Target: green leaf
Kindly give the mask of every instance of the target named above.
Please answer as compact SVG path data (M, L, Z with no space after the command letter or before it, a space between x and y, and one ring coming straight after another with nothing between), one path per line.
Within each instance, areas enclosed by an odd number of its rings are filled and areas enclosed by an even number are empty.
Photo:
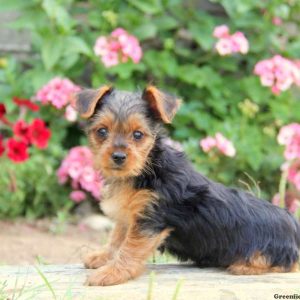
M200 22L190 22L188 26L188 29L192 36L195 40L204 50L208 50L212 49L213 46L216 41L213 37L212 34L214 26L214 24L211 19L205 18Z
M140 39L138 40L143 40L155 37L155 36L157 32L157 28L155 24L151 23L144 23L144 24L135 29L134 34L135 35Z
M144 13L149 14L155 14L161 12L163 9L162 5L160 0L146 0L148 1L140 0L127 0L130 4L140 10Z
M0 11L13 10L20 10L34 5L38 2L35 0L25 0L27 1L21 0L12 0L6 1L8 0L0 0Z
M228 14L232 17L239 15L245 14L251 10L252 9L256 7L257 3L256 1L250 0L242 0L244 1L236 0L222 0L220 1L226 10Z
M65 43L63 37L59 36L55 37L48 37L42 45L41 52L42 59L45 66L47 70L51 70L58 61L63 54L64 52Z
M199 67L189 64L179 67L178 77L182 80L187 83L193 84L199 88L206 87L213 88L217 85L219 85L221 81L220 77L211 67L207 66L203 67Z
M160 65L162 69L165 73L166 74L171 77L177 77L178 65L176 59L172 53L168 52L163 52L159 59L161 64Z
M133 72L137 70L142 71L146 68L145 67L143 64L139 63L140 64L135 64L131 62L127 62L127 63L120 64L111 68L110 70L111 72L119 75L121 79L127 79L131 77Z
M53 0L43 0L42 6L49 18L56 21L57 25L61 26L65 31L70 31L70 29L74 26L76 22L70 16L65 8L61 5L59 5L57 1Z
M205 82L204 74L203 73L200 68L190 64L187 64L180 67L179 66L179 70L178 77L182 80L187 83L196 85L198 87L203 87Z
M260 82L258 76L249 76L247 77L243 77L245 78L241 81L244 90L250 99L258 103L261 103L270 98L271 96L270 92L268 87L263 87Z
M24 72L24 77L23 77L25 81L30 82L31 85L34 91L36 91L39 89L50 80L54 77L55 74L50 72L45 72L44 67L43 69L41 65L40 66L36 66L36 68L30 69L28 71Z
M67 54L70 53L77 53L84 54L88 56L92 56L92 52L90 48L87 44L82 38L74 36L70 36L65 39L65 47Z
M80 57L78 53L69 53L63 57L60 62L60 66L63 70L67 70L74 66L79 59Z
M160 31L165 30L171 30L177 27L178 25L178 21L174 18L170 16L165 15L160 17L159 17L155 19L154 18L154 22L159 29Z
M297 57L299 55L300 51L300 40L296 40L296 41L290 43L288 48L287 51L288 52L290 56L295 57Z
M40 27L45 26L47 21L45 17L45 13L43 11L37 10L24 10L17 19L11 22L9 22L6 26L10 28L23 30L26 29L30 29L31 31L35 31L37 27Z

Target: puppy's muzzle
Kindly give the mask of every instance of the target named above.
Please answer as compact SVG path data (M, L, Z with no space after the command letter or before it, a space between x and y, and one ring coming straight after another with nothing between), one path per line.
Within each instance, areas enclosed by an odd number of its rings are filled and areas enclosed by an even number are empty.
M125 162L127 155L123 152L113 152L111 156L112 158L112 159L116 165L120 166Z

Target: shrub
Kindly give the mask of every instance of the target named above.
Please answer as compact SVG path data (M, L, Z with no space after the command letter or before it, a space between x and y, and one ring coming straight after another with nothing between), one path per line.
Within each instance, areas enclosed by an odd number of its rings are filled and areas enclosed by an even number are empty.
M40 89L56 77L71 79L76 85L97 87L109 81L119 88L130 90L141 89L150 81L162 88L183 98L184 104L169 129L172 138L180 142L197 169L215 179L227 184L260 189L264 198L269 199L278 191L281 171L280 167L283 162L282 150L276 139L278 131L283 125L300 121L300 103L297 98L300 44L298 31L300 7L299 1L213 0L214 12L200 8L207 6L205 1L153 0L121 1L91 0L87 1L11 0L1 5L1 9L17 9L21 11L20 18L10 25L14 28L31 30L32 55L24 62L8 57L2 59L1 77L4 85L0 92L1 99L6 104L9 114L14 112L10 101L13 96L33 98ZM41 174L36 180L32 178L34 194L41 188L50 195L55 182L55 171L69 148L86 142L80 132L81 124L69 122L62 117L63 113L50 105L45 105L39 114L49 125L53 134L47 151L35 153L31 161L21 166L24 170L32 168L31 173ZM220 133L232 142L236 151L234 156L224 157L216 151L208 154L200 148L199 140ZM127 31L124 38L134 37L133 46L141 49L136 58L128 49L124 52L120 37L113 34L117 28L120 35ZM41 165L32 163L36 159L51 168L50 174L40 169ZM24 201L31 203L31 193L24 188ZM8 194L1 198L0 203L10 201L12 194ZM105 59L102 50L111 49L111 57ZM17 171L22 185L27 179L21 171ZM8 175L2 177L1 184L6 186ZM72 190L60 187L67 195ZM276 63L276 71L268 62ZM49 201L56 202L53 195ZM67 197L60 201L67 203ZM42 187L41 178L45 180Z

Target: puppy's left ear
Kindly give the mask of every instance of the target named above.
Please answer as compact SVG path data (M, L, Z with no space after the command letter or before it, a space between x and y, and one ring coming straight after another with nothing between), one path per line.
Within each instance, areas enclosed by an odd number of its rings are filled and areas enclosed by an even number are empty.
M154 86L150 85L144 91L142 97L145 101L147 101L150 107L150 108L154 113L158 117L165 123L168 124L172 122L172 120L176 113L181 103L181 100L173 96L163 92L158 89Z
M83 90L76 94L71 102L72 102L72 106L77 110L81 117L86 119L91 117L94 113L97 105L103 98L104 96L112 91L112 87L108 85L104 85L97 89L87 89Z

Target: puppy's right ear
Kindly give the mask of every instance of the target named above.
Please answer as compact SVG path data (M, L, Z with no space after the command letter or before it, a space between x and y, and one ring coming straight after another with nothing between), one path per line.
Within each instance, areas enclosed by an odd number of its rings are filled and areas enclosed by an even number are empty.
M94 113L97 105L103 98L104 96L112 91L112 87L107 85L106 85L104 86L103 86L98 89L87 89L83 90L75 95L75 97L73 101L73 105L76 110L77 110L81 117L87 119L91 117Z

